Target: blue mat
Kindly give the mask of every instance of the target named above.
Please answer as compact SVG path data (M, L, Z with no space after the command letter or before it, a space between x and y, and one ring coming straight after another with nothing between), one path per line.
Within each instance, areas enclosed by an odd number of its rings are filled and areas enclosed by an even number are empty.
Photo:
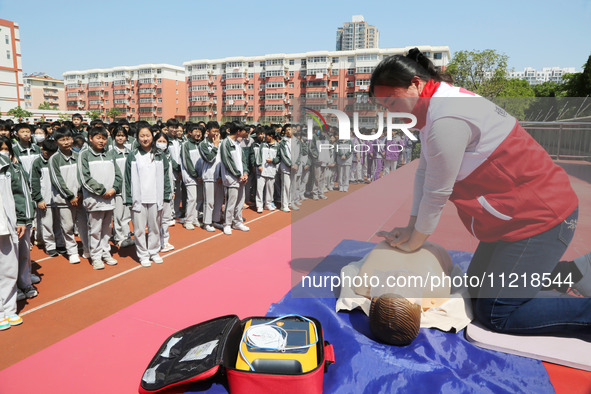
M478 348L466 341L463 330L456 334L446 333L433 329L421 329L419 335L411 345L404 347L388 346L375 341L369 329L368 318L363 312L335 313L336 299L330 289L306 289L296 286L279 302L270 306L268 316L278 316L291 313L313 316L322 322L325 339L334 345L336 362L324 377L324 393L388 393L399 392L428 393L439 392L444 393L477 392L481 393L518 392L546 393L554 391L545 368L540 361ZM338 245L314 270L311 275L339 274L342 267L352 261L358 260L373 248L373 243L345 240ZM216 393L227 393L227 388L219 384L209 382L192 386L190 392L200 392L204 390ZM469 264L472 253L451 251L453 262L465 270ZM328 298L318 298L319 292Z

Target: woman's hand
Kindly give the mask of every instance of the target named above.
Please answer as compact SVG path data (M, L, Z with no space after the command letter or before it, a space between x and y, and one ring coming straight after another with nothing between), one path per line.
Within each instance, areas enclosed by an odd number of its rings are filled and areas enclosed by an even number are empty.
M412 233L415 228L408 226L406 227L397 227L389 232L383 231L378 232L376 235L380 237L383 237L388 244L393 247L398 247L398 245L408 242L411 237Z
M429 236L430 235L419 232L415 228L412 232L408 241L401 243L396 246L397 248L406 252L412 252L419 249L422 246Z

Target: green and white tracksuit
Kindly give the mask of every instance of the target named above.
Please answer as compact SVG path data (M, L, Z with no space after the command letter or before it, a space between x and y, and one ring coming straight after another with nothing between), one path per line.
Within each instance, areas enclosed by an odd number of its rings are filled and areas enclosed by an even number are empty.
M224 226L239 225L242 221L242 213L244 198L244 183L240 182L240 177L245 174L248 175L248 166L247 159L244 155L239 142L234 140L229 136L220 143L220 154L222 163L221 168L221 177L226 193L226 205L224 221Z
M124 198L126 186L123 175L125 171L125 164L127 156L129 155L130 151L125 145L123 149L118 148L115 144L111 147L110 151L114 155L117 166L122 175L121 192L116 194L115 199L115 207L113 213L113 237L115 243L119 243L129 238L130 230L129 223L131 220L130 208L124 204Z
M0 156L0 251L1 255L0 262L0 319L17 313L17 286L16 286L18 274L18 237L16 229L17 222L15 202L12 191L12 173L9 171L10 163L7 157Z
M88 214L89 251L92 261L111 258L109 240L111 234L110 227L115 206L115 195L107 198L103 196L107 191L112 189L117 193L121 191L122 178L113 150L98 152L91 147L81 152L78 158L78 179L82 189L83 197L82 203Z
M257 210L262 209L264 204L265 208L270 208L273 199L275 179L277 173L278 165L281 160L278 153L279 148L277 143L269 144L265 142L260 145L256 157L257 185L256 204ZM268 158L272 160L271 163L267 162Z
M181 146L181 171L182 177L187 193L187 202L185 212L185 224L192 224L199 225L198 220L198 213L202 206L203 202L203 185L200 181L203 164L199 150L199 142L189 137Z
M221 160L220 151L209 139L204 139L199 145L199 150L203 163L202 169L203 191L203 224L210 225L214 222L221 222L221 210L224 198L224 188L220 178L220 172Z
M78 250L74 234L74 223L76 223L81 240L82 240L84 251L88 252L88 233L86 212L79 199L77 206L72 206L71 201L81 193L77 168L78 153L72 151L70 155L65 154L59 149L49 160L49 172L52 185L53 202L58 209L62 232L66 246L67 252L69 256L78 255Z
M350 139L345 140L341 140L337 141L335 149L336 160L338 172L338 177L339 191L346 192L348 191L349 184L350 178L351 166L353 162L353 145Z
M63 237L59 223L59 212L53 201L53 197L51 181L49 171L49 162L41 155L33 162L30 175L31 179L31 188L33 200L37 204L45 201L46 207L45 209L36 208L37 220L37 231L45 246L45 251L54 250L58 247L65 247Z
M35 159L41 155L41 151L39 146L31 142L28 148L23 146L19 141L13 142L13 150L14 154L18 160L22 165L26 173L30 176L32 165ZM29 178L26 180L29 181Z

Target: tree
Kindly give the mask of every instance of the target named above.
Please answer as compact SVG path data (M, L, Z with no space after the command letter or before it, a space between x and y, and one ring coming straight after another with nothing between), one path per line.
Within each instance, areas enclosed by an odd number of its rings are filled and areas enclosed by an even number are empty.
M39 103L38 109L43 110L49 110L56 109L48 102L45 101L40 104Z
M491 98L497 97L501 92L507 80L507 70L508 56L497 52L491 49L487 49L482 51L461 51L457 52L449 63L446 70L453 78L455 84L484 97Z
M535 85L532 87L534 91L536 97L567 97L567 88L564 82L547 81L540 84Z
M20 120L18 121L22 121L22 118L27 118L32 117L33 114L29 111L23 109L19 106L16 107L11 109L7 112L7 116L11 116Z
M91 120L95 120L101 117L101 112L97 110L86 111L86 116L88 116Z
M64 113L58 113L58 119L62 121L67 121L71 120L71 118L68 114Z
M123 112L120 108L114 107L110 109L107 111L106 116L112 119L113 120L121 115Z
M493 99L495 103L504 109L513 116L521 120L525 120L526 112L530 106L534 101L535 93L528 81L521 79L509 79L504 83L500 92L497 98Z
M591 54L583 67L583 71L581 73L567 74L563 75L563 80L565 81L566 91L568 97L586 97L591 95Z

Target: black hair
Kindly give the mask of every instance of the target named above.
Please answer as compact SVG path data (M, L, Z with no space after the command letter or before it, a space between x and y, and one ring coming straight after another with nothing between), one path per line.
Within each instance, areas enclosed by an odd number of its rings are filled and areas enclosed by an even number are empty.
M129 121L126 119L122 119L117 122L117 123L122 126L124 125L128 125L129 127Z
M126 129L122 126L120 125L118 125L112 129L110 134L113 139L116 137L119 132L122 132L127 138L127 133Z
M61 127L57 129L56 129L53 134L53 138L56 142L57 141L61 138L68 137L72 137L72 132L69 128L65 127Z
M288 127L291 128L292 126L291 124L287 123L283 125L282 130L284 133Z
M166 126L168 127L172 126L176 127L180 125L178 119L173 118L166 120Z
M220 134L220 139L222 139L222 140L226 138L228 134L228 127L225 123L224 125L221 125L219 130Z
M239 121L234 121L230 123L229 132L230 135L233 135L237 133L238 131L247 129L243 122Z
M51 123L51 127L61 127L61 123L58 121L53 122ZM71 126L73 127L73 122Z
M98 119L95 119L90 122L90 126L93 127L100 126L104 126L104 122L102 120Z
M7 126L5 121L0 119L0 130L8 130Z
M170 140L168 135L165 133L161 131L159 131L154 135L153 140L154 138L154 143L159 139L162 137L164 137L166 140L168 144L170 144Z
M205 131L205 126L200 124L192 124L188 126L187 132L189 132L189 133L196 129L200 130L202 136L204 135Z
M220 127L219 123L216 121L210 121L205 124L205 129L208 130L215 129L219 129Z
M161 131L160 127L157 125L153 125L149 126L150 131L151 131L153 136Z
M73 122L73 119L78 118L82 121L83 119L82 115L78 113L74 113L76 114L73 114L71 119L72 119Z
M14 127L14 131L17 132L22 129L28 129L31 133L31 135L34 131L33 127L29 124L25 123L19 123Z
M14 156L14 152L12 147L12 143L9 137L4 136L0 136L0 147L4 144L6 144L7 147L9 152L9 156L10 160L12 160Z
M265 133L265 136L273 136L271 137L276 138L276 131L271 127L270 127L266 129L264 133Z
M58 146L55 140L50 139L46 139L41 143L40 148L51 153L55 153L58 149Z
M370 96L374 97L374 90L376 86L409 87L414 76L418 76L422 80L426 82L430 80L437 82L452 82L450 74L441 73L427 57L417 48L412 48L406 56L400 55L389 56L381 61L372 73L369 91Z
M73 139L73 145L76 146L81 146L79 147L85 146L83 145L87 143L86 142L85 138L82 135L78 134Z
M88 138L90 139L97 135L101 135L105 137L106 138L108 138L108 130L103 127L98 126L96 127L92 127L89 132L88 134Z

